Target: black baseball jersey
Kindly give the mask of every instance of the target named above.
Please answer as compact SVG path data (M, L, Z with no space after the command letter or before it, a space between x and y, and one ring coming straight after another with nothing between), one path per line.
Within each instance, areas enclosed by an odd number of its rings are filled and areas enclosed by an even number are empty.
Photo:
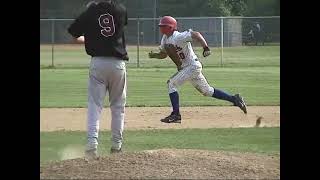
M84 12L72 23L68 29L68 31L73 37L77 38L83 35L85 38L85 48L88 55L93 56L107 56L118 57L125 60L129 60L128 59L125 42L124 30L124 26L127 25L127 21L128 21L126 8L123 5L112 2L113 3L104 2L100 2L97 4L93 4Z

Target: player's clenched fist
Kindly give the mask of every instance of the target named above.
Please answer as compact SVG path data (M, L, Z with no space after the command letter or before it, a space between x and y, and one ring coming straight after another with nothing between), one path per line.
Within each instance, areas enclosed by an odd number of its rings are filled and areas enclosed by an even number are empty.
M203 57L206 57L210 55L211 53L210 48L209 50L209 46L208 48L207 46L203 48Z

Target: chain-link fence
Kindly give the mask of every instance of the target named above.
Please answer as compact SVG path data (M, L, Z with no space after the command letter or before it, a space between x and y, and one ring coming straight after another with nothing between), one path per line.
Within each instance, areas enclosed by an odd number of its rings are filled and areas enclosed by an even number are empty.
M179 31L184 31L190 29L201 32L207 41L213 52L213 55L206 58L202 61L205 66L280 66L280 16L274 16L272 17L215 17L177 18ZM88 67L90 58L85 52L83 45L72 44L72 38L67 31L68 26L72 23L73 19L40 19L40 67L46 67L50 66L61 67ZM172 66L168 61L164 61L148 58L147 53L152 50L157 52L161 39L158 27L159 18L129 18L128 26L126 27L125 32L127 47L130 59L128 63L128 67L167 67ZM201 60L202 49L195 41L194 46L195 52Z

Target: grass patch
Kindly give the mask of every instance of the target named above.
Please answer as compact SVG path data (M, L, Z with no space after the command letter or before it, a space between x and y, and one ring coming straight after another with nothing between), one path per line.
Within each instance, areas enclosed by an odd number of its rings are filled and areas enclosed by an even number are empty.
M209 57L204 58L202 55L203 48L196 46L194 48L194 52L206 67L219 67L222 65L225 67L261 67L280 66L280 45L275 46L248 46L226 47L223 48L223 58L221 62L222 53L221 48L211 47L212 53ZM71 45L65 44L63 45L55 45L54 47L53 62L56 68L75 68L88 67L91 58L86 53L83 45ZM127 65L131 68L133 67L137 67L139 62L139 67L145 68L168 67L173 67L173 63L167 57L166 60L151 59L147 56L150 51L158 51L158 46L140 46L138 55L137 46L128 45L127 48L128 54L130 59ZM40 45L40 68L52 65L52 49L51 45Z
M222 128L200 129L180 129L176 130L172 129L156 130L142 130L136 131L132 130L124 131L124 151L128 152L166 148L189 149L217 150L221 151L246 152L273 154L280 154L280 128L276 127L271 128ZM54 132L40 132L40 162L43 163L54 160L60 160L63 149L71 146L76 147L78 152L83 152L86 144L86 132L74 131L58 131ZM99 148L100 154L105 155L109 154L110 146L110 131L102 131L100 134Z
M280 67L254 67L249 68L239 67L237 68L204 68L203 73L207 79L210 85L216 88L224 90L232 94L239 93L244 96L248 105L280 105ZM88 69L40 69L40 107L87 107L87 91ZM128 79L127 106L135 106L139 107L150 106L170 106L166 81L176 72L176 68L145 68L141 69L137 68L132 69L128 67L127 72ZM230 105L230 103L212 98L203 96L189 83L185 83L179 90L181 106L207 106ZM106 106L108 106L108 101L106 97Z

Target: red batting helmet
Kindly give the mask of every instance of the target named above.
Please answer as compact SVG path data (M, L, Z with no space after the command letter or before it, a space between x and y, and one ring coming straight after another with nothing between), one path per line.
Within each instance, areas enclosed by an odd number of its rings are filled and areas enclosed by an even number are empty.
M168 26L172 28L173 30L177 30L177 22L173 17L169 16L165 16L161 18L159 24L159 26Z

